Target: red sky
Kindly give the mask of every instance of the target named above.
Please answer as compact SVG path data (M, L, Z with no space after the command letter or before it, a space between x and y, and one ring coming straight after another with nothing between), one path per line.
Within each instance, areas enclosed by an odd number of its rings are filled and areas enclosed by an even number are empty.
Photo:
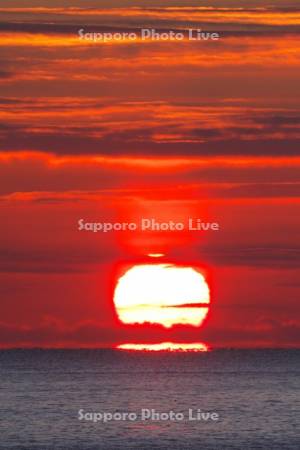
M31 1L0 2L0 209L0 343L1 347L22 346L107 346L126 341L201 340L213 346L298 346L300 342L299 305L299 224L300 161L299 146L299 42L300 12L296 2L256 2L250 7L243 1L219 2L192 2L132 2L92 2L57 2ZM170 261L206 267L213 294L210 316L201 329L178 327L168 331L158 327L126 327L116 323L111 296L113 276L116 266L138 262L146 253L166 252ZM77 222L80 218L92 221L130 221L152 216L160 220L184 220L190 216L221 223L220 232L151 234L131 233L78 233ZM78 39L78 29L101 32L154 27L158 29L184 29L200 25L204 29L219 32L222 38L216 42L127 42L106 44L83 42Z

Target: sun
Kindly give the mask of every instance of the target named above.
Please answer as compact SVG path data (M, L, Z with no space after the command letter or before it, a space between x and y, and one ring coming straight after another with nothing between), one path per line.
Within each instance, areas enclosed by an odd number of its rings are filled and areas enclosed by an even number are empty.
M196 326L200 326L206 317L208 312L210 300L210 293L208 285L203 275L192 267L187 267L177 266L173 264L146 264L133 266L124 275L120 277L117 283L114 294L114 303L118 317L124 324L142 324L147 323L160 324L167 328L177 324Z
M158 351L179 352L205 352L209 351L208 346L202 343L181 343L165 342L155 344L121 344L116 347L121 350L143 351L160 352Z

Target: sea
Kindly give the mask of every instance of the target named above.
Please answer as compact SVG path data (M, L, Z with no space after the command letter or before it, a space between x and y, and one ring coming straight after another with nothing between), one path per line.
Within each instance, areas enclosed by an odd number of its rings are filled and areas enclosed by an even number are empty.
M196 353L131 351L106 349L46 350L41 349L25 350L0 350L0 450L131 450L166 449L175 450L230 449L279 450L300 448L300 350L246 350L224 349Z

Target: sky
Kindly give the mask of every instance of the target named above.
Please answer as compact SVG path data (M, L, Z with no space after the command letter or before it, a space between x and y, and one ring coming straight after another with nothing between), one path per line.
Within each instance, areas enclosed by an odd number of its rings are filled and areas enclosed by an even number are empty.
M88 347L111 346L122 342L203 341L214 347L293 347L300 345L299 299L300 287L299 266L300 219L299 208L300 178L299 52L300 8L296 1L227 1L203 2L63 1L0 1L0 209L0 347ZM168 330L158 325L126 326L117 321L112 300L113 285L122 269L145 260L145 254L163 252L171 263L198 267L207 274L212 295L209 315L201 328L176 326ZM90 222L137 221L143 217L180 221L192 217L221 224L219 232L119 233L79 233L77 223L82 218ZM90 32L119 32L144 28L179 31L196 28L221 34L219 41L133 42L95 43L79 40L78 29Z

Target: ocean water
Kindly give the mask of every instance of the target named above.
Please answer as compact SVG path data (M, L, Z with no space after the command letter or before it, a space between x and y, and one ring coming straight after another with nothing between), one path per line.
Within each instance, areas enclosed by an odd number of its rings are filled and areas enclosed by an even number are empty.
M299 420L300 416L299 388L300 384L300 350L218 350L205 353L152 353L111 350L6 350L0 352L0 448L4 450L16 449L61 450L176 449L256 449L280 450L300 448ZM136 414L137 420L90 421L97 416L90 413L112 414L118 412ZM179 415L180 420L147 420L142 420L142 410L155 410L159 418L169 416L171 411ZM189 420L188 409L211 414L202 416L198 420ZM80 420L79 410L85 416Z

